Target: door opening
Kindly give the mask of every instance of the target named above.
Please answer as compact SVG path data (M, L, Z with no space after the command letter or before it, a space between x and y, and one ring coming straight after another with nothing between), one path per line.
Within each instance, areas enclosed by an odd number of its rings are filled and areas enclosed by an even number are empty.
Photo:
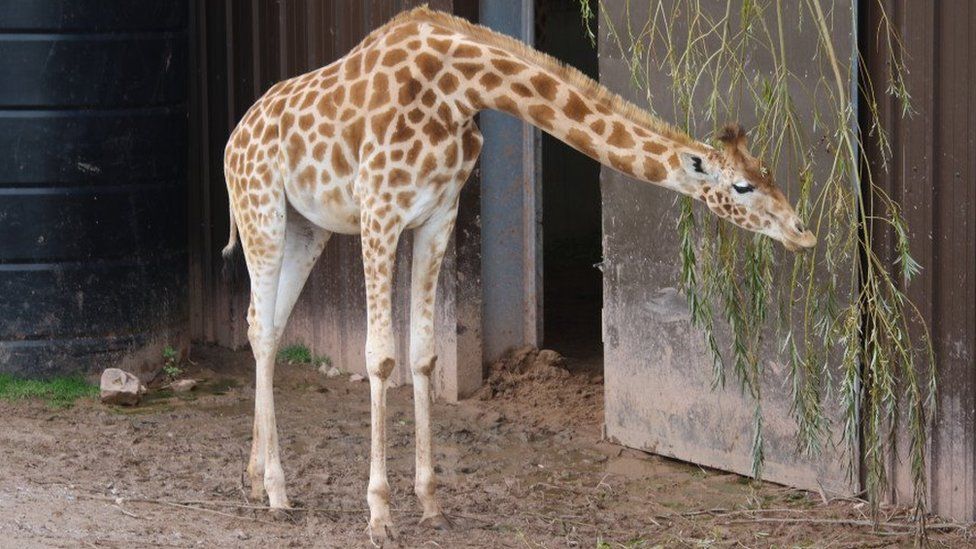
M572 370L602 373L603 350L601 333L602 275L595 266L602 258L601 199L599 183L600 165L547 134L543 134L541 145L543 282L543 346L557 351L567 358L567 366ZM585 34L577 4L560 0L535 0L536 48L575 67L594 79L598 78L598 60L596 48Z

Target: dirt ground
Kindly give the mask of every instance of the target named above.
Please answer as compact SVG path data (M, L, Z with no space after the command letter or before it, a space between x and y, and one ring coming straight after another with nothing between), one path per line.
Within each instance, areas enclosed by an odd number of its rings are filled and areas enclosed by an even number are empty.
M198 366L190 374L207 380L200 390L183 397L160 393L138 408L118 410L89 400L59 411L39 402L0 402L3 425L0 436L0 547L367 547L365 495L368 469L369 421L368 383L328 378L305 365L280 365L276 379L276 401L284 466L292 505L305 509L277 517L246 499L245 468L250 437L253 389L249 355L195 349ZM389 395L391 415L389 471L399 545L405 547L848 547L912 546L912 538L899 513L884 509L887 526L872 529L864 503L850 500L824 501L822 497L629 450L601 441L602 379L569 361L570 372L528 353L523 361L512 361L493 371L490 388L460 405L435 405L435 449L442 505L455 522L448 532L429 531L416 526L421 514L413 494L412 394L409 387L393 388ZM973 529L946 528L930 534L934 546L971 546Z

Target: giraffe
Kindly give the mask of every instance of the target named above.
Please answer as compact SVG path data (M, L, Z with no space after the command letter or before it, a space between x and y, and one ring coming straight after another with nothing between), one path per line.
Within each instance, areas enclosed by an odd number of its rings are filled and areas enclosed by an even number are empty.
M731 125L718 135L718 149L699 141L642 110L572 68L516 40L447 14L419 8L401 14L374 31L344 57L325 67L274 85L250 108L227 140L224 163L231 215L230 237L224 255L231 254L240 236L250 277L249 339L256 364L254 429L248 470L253 498L267 497L272 509L289 508L279 450L272 385L276 349L288 318L309 273L333 233L360 235L367 296L367 332L365 353L371 400L371 446L367 496L370 539L379 544L394 535L386 466L386 388L395 363L391 311L391 288L397 242L405 230L413 230L409 350L416 419L415 493L423 510L421 524L442 529L451 524L436 500L431 444L431 374L436 364L433 318L437 277L457 213L459 192L474 166L484 141L472 117L484 108L505 112L540 128L592 158L639 181L664 187L704 202L713 213L745 229L768 235L792 250L814 246L817 239L804 226L762 162L750 154L742 126Z

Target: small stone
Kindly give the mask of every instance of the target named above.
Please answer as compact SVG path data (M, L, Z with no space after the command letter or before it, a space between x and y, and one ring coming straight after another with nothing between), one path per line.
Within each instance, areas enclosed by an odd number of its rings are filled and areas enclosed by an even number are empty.
M138 378L133 374L117 368L109 368L103 371L100 380L100 397L102 403L108 404L132 406L138 404L145 390Z
M359 382L364 381L365 377L359 374L352 374L349 378L350 383L351 382Z
M318 368L319 372L323 374L328 378L334 378L340 376L343 372L338 367L334 366L327 366L325 363Z
M181 393L190 391L194 389L197 384L197 381L193 379L184 379L173 382L169 385L170 389L177 393Z

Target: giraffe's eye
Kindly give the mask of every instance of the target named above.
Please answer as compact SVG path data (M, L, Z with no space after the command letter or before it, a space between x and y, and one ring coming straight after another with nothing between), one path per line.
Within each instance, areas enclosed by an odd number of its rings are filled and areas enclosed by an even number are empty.
M739 181L732 184L735 191L740 194L743 194L751 192L755 189L754 186L743 181Z

